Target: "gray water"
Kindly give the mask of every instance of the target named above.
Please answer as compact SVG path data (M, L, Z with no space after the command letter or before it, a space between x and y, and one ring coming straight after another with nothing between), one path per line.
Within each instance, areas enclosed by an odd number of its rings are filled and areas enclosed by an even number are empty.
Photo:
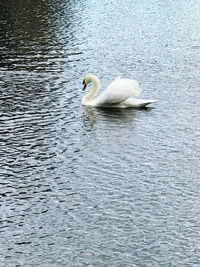
M200 195L200 144L199 108L200 98L200 0L159 1L119 0L102 1L98 0L37 0L4 1L0 2L0 263L0 267L27 266L105 266L109 267L140 266L200 266ZM147 109L107 110L81 107L82 91L82 80L89 71L98 75L101 81L102 90L117 76L136 79L143 90L141 98L160 99Z

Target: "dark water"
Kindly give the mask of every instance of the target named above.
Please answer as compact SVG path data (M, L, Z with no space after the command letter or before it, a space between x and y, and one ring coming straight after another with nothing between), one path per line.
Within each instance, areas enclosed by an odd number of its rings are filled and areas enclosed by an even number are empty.
M113 1L83 0L79 1L55 0L8 0L0 2L0 261L1 267L26 266L122 266L200 266L200 195L200 128L199 123L200 111L199 107L200 99L200 2L196 0L186 1L135 0ZM158 98L159 102L144 110L102 110L81 107L82 89L82 80L87 72L95 73L100 77L103 88L118 75L138 80L143 91L141 98Z

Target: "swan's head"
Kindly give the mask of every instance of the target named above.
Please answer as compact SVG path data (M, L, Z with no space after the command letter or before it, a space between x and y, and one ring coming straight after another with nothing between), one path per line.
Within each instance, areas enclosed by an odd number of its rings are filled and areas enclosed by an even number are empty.
M85 90L88 84L93 83L98 85L98 87L100 86L100 82L97 76L92 74L87 74L84 79L83 82L83 91Z

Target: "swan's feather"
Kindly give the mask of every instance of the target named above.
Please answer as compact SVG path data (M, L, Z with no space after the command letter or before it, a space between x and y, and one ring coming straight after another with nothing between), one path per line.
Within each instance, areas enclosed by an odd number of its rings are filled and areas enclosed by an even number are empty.
M138 95L141 91L141 89L140 89L138 84L137 81L129 79L121 79L119 75L113 82L112 81L106 89L98 98L94 100L95 102L95 106L104 106L118 104L123 102L129 98Z
M121 107L124 108L133 107L137 108L141 108L145 107L150 104L157 102L159 100L148 100L132 98L132 97L128 99L122 103L121 102Z

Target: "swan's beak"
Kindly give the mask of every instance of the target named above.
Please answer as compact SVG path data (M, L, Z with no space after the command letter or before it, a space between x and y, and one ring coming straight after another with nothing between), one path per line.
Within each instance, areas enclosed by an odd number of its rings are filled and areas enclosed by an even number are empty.
M83 91L86 89L87 85L85 82L85 78L83 81Z

